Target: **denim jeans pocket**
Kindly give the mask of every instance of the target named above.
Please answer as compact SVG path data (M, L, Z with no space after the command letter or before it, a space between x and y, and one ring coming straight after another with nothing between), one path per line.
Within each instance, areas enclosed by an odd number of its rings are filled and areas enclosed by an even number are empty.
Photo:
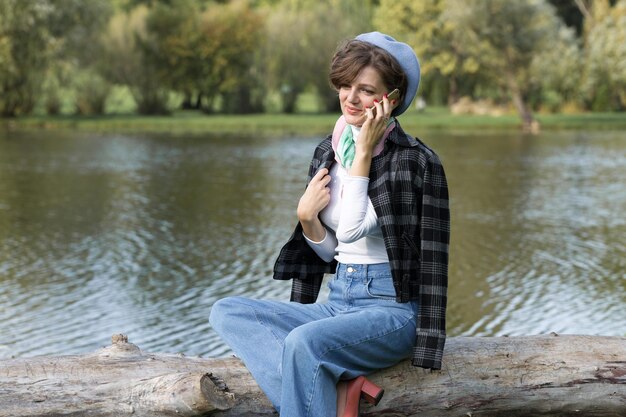
M368 295L374 298L386 300L395 301L396 297L395 290L393 284L393 279L389 276L375 276L377 277L372 277L367 281L366 288Z

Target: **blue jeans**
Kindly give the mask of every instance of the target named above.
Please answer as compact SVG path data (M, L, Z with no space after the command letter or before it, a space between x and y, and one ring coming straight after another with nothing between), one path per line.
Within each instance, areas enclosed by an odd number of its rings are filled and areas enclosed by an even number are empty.
M342 379L349 379L391 366L410 356L415 342L417 302L396 303L389 263L368 265L339 265L335 277L329 282L330 294L326 303L305 304L265 300L254 300L241 297L230 297L219 300L211 309L210 324L244 363L281 416L294 417L335 416L337 400L336 383Z

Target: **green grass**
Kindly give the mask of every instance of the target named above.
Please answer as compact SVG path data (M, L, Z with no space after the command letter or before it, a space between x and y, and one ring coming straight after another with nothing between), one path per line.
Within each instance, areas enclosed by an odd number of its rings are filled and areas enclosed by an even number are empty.
M66 129L90 131L125 132L196 132L281 134L320 135L328 133L334 125L339 114L326 114L304 113L287 115L274 113L249 115L208 115L192 111L181 111L169 116L144 116L129 114L112 114L92 117L76 116L31 116L12 119L0 119L0 127L11 129ZM517 115L491 116L463 115L452 115L445 107L430 107L421 113L411 109L400 118L402 125L407 131L416 134L424 130L442 130L479 132L485 130L519 130L521 125ZM541 124L541 130L568 129L604 129L617 130L626 129L626 113L585 113L581 114L557 114L535 115Z

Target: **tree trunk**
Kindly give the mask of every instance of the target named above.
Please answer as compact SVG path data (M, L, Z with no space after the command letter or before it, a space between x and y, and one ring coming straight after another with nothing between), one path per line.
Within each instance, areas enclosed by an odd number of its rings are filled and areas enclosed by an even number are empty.
M554 335L507 337L456 337L447 339L442 371L430 371L414 367L407 361L373 375L371 379L385 388L385 396L377 406L362 405L362 416L376 417L431 416L596 416L626 416L626 337L560 336ZM209 415L229 417L277 415L239 359L208 359L142 352L122 335L116 335L111 346L87 355L25 358L0 361L0 416L22 417L29 416L190 416Z
M181 109L184 110L190 110L194 108L192 102L192 93L189 91L184 91L183 94L183 99L181 105Z
M295 113L297 100L298 96L296 94L289 92L290 93L285 93L281 94L282 100L282 112L287 114L291 114Z
M534 118L531 110L528 106L520 88L519 87L512 74L507 74L507 84L514 104L522 121L522 128L525 133L539 133L540 127L539 122Z
M449 108L453 105L459 101L458 83L457 82L456 76L452 75L450 75L448 79L448 84L449 88L447 100L447 104Z

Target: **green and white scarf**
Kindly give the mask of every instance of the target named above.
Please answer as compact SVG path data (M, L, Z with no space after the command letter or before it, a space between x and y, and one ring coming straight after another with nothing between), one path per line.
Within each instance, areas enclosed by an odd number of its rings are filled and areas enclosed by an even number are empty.
M355 147L356 139L354 136L352 127L346 122L344 117L342 115L336 123L333 133L333 138L332 142L335 153L336 159L345 169L349 170L353 163L355 157L356 145ZM375 147L373 155L374 156L378 155L383 150L385 140L396 124L393 116L388 122L387 127L379 144Z

